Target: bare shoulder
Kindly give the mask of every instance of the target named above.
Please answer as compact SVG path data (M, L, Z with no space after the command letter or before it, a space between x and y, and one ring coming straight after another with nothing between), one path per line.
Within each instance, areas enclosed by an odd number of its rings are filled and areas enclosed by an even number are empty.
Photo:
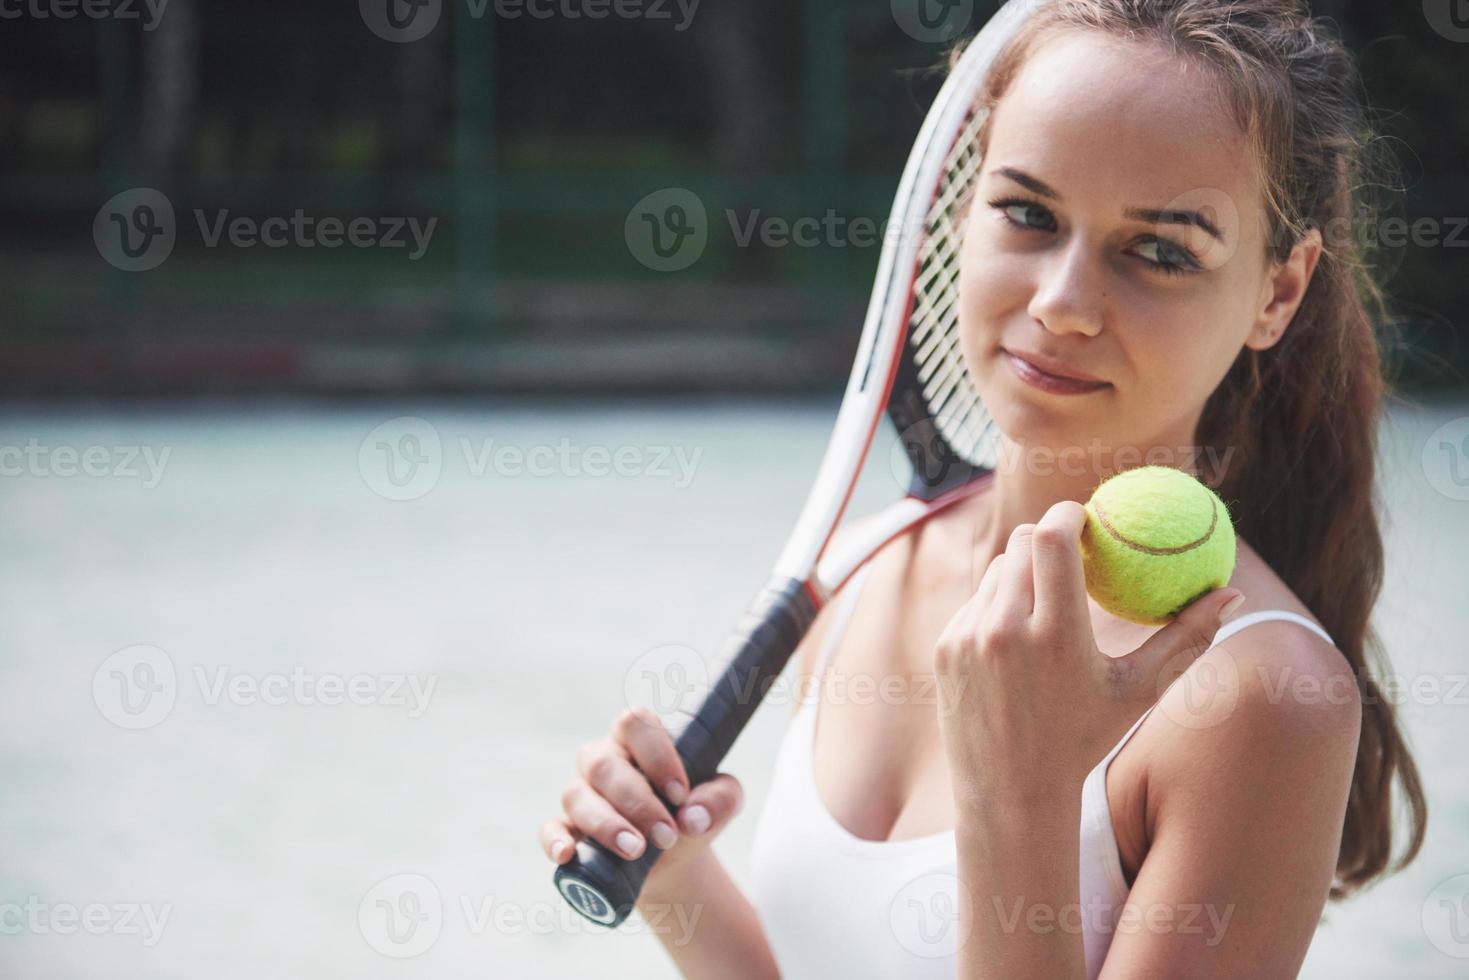
M1267 620L1253 623L1215 644L1171 683L1136 734L1144 746L1122 769L1108 773L1108 794L1122 802L1117 833L1130 888L1127 903L1143 908L1178 908L1185 902L1226 912L1230 941L1214 945L1197 943L1194 936L1120 931L1106 961L1127 966L1115 975L1176 975L1208 968L1220 975L1294 975L1310 943L1336 873L1362 718L1362 703L1353 668L1335 645L1294 621ZM1278 608L1316 620L1252 551L1242 546L1239 567L1231 583L1248 597L1239 614Z
M1156 738L1146 766L1149 806L1165 801L1168 784L1193 783L1203 761L1226 767L1246 766L1260 785L1284 779L1334 792L1349 783L1361 725L1362 703L1356 675L1342 651L1315 632L1291 620L1264 620L1247 625L1213 646L1163 693L1151 718ZM1232 618L1263 610L1286 610L1320 625L1312 613L1246 544L1241 543L1239 566L1230 584L1244 591L1247 599Z

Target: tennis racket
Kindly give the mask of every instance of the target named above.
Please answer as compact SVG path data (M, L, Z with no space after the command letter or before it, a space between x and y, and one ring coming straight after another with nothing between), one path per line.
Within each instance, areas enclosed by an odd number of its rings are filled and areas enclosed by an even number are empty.
M981 164L976 137L985 115L974 108L978 89L996 56L1040 0L1010 0L973 39L943 85L920 130L897 190L855 361L833 431L812 488L769 581L736 627L710 673L713 679L694 712L679 711L666 723L692 785L709 780L787 663L822 606L864 561L904 530L983 487L994 472L997 434L964 368L958 341L958 280L965 205ZM581 840L573 857L555 871L554 882L565 899L587 919L612 928L626 920L660 851L650 841L639 859L623 859L589 838ZM905 496L843 535L840 549L830 547L883 416L895 426L914 472ZM677 808L655 787L659 799L673 813Z

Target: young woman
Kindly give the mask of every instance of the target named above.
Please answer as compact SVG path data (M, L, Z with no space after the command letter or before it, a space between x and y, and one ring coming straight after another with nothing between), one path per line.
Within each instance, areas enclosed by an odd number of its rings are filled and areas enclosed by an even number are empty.
M960 291L963 360L1003 439L1002 465L984 488L886 545L825 608L798 653L800 679L820 678L821 692L795 710L757 833L751 897L741 893L707 845L738 810L743 793L728 773L692 789L655 715L630 711L582 751L559 816L541 827L542 847L559 863L583 835L635 857L648 837L665 849L640 902L700 912L689 934L659 933L687 977L1291 977L1299 970L1324 906L1413 859L1427 818L1416 769L1367 665L1384 557L1373 507L1375 434L1385 386L1374 327L1385 306L1351 238L1372 145L1351 56L1292 0L1058 0L1042 7L998 61L984 91L983 169L969 204ZM1078 550L1083 502L1103 477L1160 453L1209 480L1234 510L1240 553L1230 586L1198 600L1162 631L1113 618L1084 595ZM1392 869L1391 789L1396 778L1412 814L1407 846ZM902 697L833 696L841 680L899 678ZM667 787L677 818L651 795L648 779ZM1081 448L1083 466L1038 465Z

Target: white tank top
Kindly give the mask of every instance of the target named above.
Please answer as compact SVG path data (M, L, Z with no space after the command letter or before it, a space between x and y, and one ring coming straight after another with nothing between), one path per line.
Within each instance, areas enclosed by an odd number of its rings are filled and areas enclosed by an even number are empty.
M957 862L954 830L892 842L856 838L832 817L817 792L813 767L817 685L813 683L786 731L778 751L772 781L755 830L750 881L752 899L783 980L869 979L953 980L962 925L956 912ZM1150 706L1085 779L1082 791L1080 842L1080 914L1088 979L1097 977L1129 889L1123 875L1105 788L1107 766L1151 711ZM819 653L814 675L818 679L846 627L869 566L864 565L841 592L831 628ZM1218 629L1211 647L1251 624L1269 620L1287 620L1301 624L1331 642L1330 636L1310 620L1286 610L1268 610L1237 617ZM1057 923L1075 928L1075 913Z

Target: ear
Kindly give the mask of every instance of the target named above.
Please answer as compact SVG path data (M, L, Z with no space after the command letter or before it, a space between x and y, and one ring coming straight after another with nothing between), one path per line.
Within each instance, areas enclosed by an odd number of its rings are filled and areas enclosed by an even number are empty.
M1294 317L1306 293L1322 252L1323 240L1319 230L1313 227L1294 248L1288 260L1282 264L1271 263L1267 271L1267 279L1261 291L1261 307L1255 323L1245 342L1246 347L1256 350L1266 350L1278 343Z

